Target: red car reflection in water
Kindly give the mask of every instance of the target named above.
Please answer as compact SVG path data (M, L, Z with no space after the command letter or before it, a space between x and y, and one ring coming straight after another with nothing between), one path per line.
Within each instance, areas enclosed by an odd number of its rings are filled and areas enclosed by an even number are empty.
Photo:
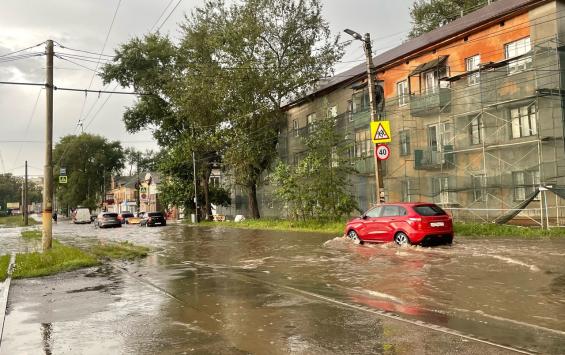
M395 241L398 245L410 244L432 245L443 244L451 244L453 240L453 226L451 217L437 205L429 203L387 203L370 209L360 217L350 220L345 227L345 234L356 243L370 242L379 243Z

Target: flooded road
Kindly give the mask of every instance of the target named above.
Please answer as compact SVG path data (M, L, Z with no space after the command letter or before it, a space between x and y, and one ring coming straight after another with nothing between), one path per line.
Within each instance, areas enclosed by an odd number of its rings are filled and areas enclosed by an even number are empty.
M81 353L191 353L277 353L317 354L340 353L471 353L496 354L517 351L559 354L565 352L565 240L478 240L458 238L451 247L422 248L387 245L355 245L345 239L320 234L243 230L175 225L162 228L140 228L136 226L103 230L63 223L55 227L55 237L68 244L85 245L107 240L126 240L153 248L151 255L141 262L116 264L110 268L76 273L74 287L68 276L59 276L43 282L32 280L16 282L12 294L0 353L21 353L22 339L32 349L45 349L45 332L49 333L49 350L59 354L79 349ZM87 301L89 306L76 314L67 310L82 307ZM52 311L48 318L42 310L45 305ZM70 341L56 334L70 335ZM96 341L100 336L108 341L103 343ZM8 245L2 248L12 250L17 247ZM93 337L82 337L80 331Z

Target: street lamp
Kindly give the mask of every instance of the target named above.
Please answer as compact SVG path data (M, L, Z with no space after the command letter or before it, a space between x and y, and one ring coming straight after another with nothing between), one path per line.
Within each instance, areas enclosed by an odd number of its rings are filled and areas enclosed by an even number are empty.
M358 33L350 29L345 29L344 32L350 35L355 39L363 42L366 58L368 81L369 94L370 112L370 121L377 121L377 116L375 98L375 87L374 83L375 75L375 68L372 59L372 52L370 34L368 33L363 37ZM378 158L374 153L375 165L376 204L380 205L381 201L380 196L382 182L379 173L381 169L381 162ZM374 148L376 150L376 144Z

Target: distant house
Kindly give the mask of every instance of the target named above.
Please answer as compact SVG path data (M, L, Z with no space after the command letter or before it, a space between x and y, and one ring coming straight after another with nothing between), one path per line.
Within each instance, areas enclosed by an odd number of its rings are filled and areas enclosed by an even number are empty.
M160 211L163 210L158 197L159 193L159 185L161 181L161 177L158 173L154 172L149 172L145 174L144 179L140 183L140 211L145 212L149 212Z
M136 187L137 183L137 176L118 176L112 177L111 184L111 190L106 195L105 203L104 204L107 210L115 213L128 212L137 213L137 191Z

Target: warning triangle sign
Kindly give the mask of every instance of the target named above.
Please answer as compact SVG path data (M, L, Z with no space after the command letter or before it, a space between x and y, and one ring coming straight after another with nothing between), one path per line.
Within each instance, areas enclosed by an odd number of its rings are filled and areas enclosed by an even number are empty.
M389 135L388 134L382 125L382 124L379 123L378 127L375 133L373 140L379 140L390 139Z

